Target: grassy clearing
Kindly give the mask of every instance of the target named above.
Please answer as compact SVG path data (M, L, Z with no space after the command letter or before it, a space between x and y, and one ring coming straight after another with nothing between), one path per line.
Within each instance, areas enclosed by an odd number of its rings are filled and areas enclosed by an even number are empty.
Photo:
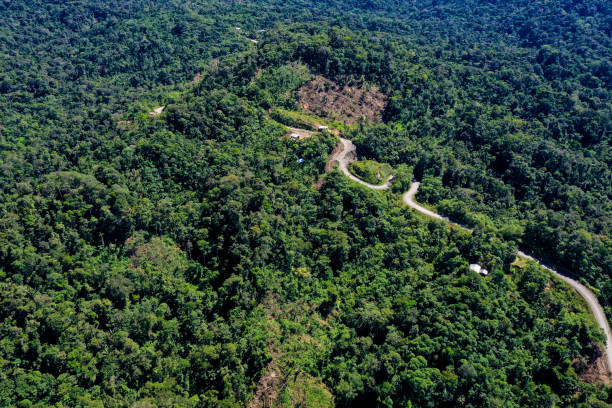
M365 160L361 161L353 162L349 164L349 169L354 175L367 182L373 184L381 184L385 182L392 173L393 169L389 164L381 163L371 160Z

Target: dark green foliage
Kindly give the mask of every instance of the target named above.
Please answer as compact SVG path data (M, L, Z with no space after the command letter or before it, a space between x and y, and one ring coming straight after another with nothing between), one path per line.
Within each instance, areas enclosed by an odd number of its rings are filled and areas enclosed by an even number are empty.
M281 399L296 401L305 390L339 406L490 407L605 406L612 403L611 388L582 382L576 368L594 356L602 337L576 294L535 265L511 266L520 245L570 269L598 288L603 305L612 305L610 266L610 40L606 30L610 4L599 0L534 3L522 1L362 2L319 1L171 2L132 0L118 2L0 1L0 406L187 407L246 406L253 398L258 380L270 365L293 382L280 391ZM359 154L393 166L392 192L376 192L355 184L337 171L324 174L337 139L326 131L298 141L285 138L286 129L269 118L277 113L299 125L312 122L298 111L296 90L313 75L323 75L339 83L374 83L389 96L383 123L338 127L359 146ZM422 180L419 199L476 228L472 235L417 216L398 202L414 176ZM484 264L492 273L486 279L469 271L468 263ZM158 117L147 114L158 105L166 107Z

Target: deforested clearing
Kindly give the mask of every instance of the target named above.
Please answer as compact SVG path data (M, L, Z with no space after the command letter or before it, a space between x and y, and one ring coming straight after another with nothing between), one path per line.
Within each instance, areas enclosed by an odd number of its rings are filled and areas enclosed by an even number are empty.
M348 123L354 123L362 119L373 122L380 121L388 99L377 86L365 83L360 84L350 83L343 85L321 76L317 76L301 87L298 91L300 107L316 115L344 121Z

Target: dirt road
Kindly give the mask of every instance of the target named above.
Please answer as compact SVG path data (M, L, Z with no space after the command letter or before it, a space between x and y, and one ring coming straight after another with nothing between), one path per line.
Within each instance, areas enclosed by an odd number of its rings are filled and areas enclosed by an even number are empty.
M374 185L366 182L353 175L348 169L348 164L357 160L356 147L351 141L340 137L340 141L343 145L343 149L335 154L332 158L332 161L335 160L339 162L339 168L346 176L355 181L372 189L379 190L384 190L389 188L390 181L392 180L393 176L389 176L385 183L380 185Z

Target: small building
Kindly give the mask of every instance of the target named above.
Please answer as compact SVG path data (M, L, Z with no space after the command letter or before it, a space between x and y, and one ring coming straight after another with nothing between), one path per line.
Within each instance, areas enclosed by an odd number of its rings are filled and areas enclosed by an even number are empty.
M291 132L290 137L294 139L299 139L300 135L297 133L292 133Z
M319 126L318 129L320 131L327 130L330 128L327 126Z
M161 114L165 108L165 106L160 106L162 107L159 107L150 112L149 113L150 116L156 116Z
M470 264L468 268L472 271L483 275L486 276L488 275L488 271L480 266L479 264Z

